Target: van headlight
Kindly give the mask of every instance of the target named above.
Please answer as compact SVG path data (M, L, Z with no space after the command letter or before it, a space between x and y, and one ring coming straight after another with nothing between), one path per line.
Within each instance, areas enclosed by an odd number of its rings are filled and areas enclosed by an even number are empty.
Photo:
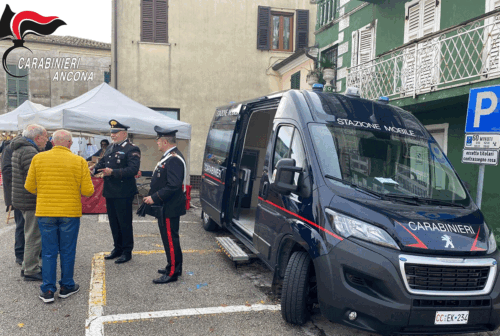
M352 236L360 239L384 246L399 250L400 248L391 236L384 230L375 226L359 220L336 212L330 209L326 209L325 211L330 221L339 234L345 238Z
M497 245L494 233L492 232L491 231L489 236L488 243L488 247L487 254L490 254L496 251L497 247Z

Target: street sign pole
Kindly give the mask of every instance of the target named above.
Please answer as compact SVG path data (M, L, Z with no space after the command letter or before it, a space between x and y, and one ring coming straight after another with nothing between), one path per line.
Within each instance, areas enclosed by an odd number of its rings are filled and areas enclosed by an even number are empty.
M487 87L470 89L465 129L466 137L462 159L462 163L468 163L479 164L479 170L477 186L476 205L481 208L485 169L486 165L498 166L500 146L500 112L500 85Z
M477 188L477 192L476 203L479 209L481 208L482 196L484 179L485 165L480 163L479 168L478 183Z

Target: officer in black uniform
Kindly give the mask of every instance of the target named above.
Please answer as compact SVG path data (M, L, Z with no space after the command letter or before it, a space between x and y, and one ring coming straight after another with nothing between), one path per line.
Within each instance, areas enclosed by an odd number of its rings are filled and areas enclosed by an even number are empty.
M104 176L104 182L103 195L106 199L107 212L114 243L114 249L110 254L105 256L105 259L112 259L120 257L114 262L120 264L128 261L132 258L133 240L132 215L132 204L134 196L138 193L135 177L139 172L141 154L140 149L129 141L127 130L129 126L124 125L115 120L110 120L112 145L108 146L104 155L95 166L94 173L102 172Z
M168 263L165 269L159 269L158 271L162 276L152 281L159 284L177 281L177 278L182 275L182 255L179 238L179 227L180 217L186 213L186 197L183 187L186 171L185 161L183 156L176 146L176 138L175 134L177 130L162 128L156 125L154 129L157 134L157 139L158 149L164 153L161 159L158 163L154 171L150 185L150 193L142 200L147 204L162 205L162 215L158 219L158 225L166 254Z

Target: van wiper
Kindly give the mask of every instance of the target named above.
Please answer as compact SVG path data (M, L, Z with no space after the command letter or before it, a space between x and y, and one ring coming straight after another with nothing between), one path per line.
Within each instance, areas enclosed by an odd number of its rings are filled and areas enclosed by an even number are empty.
M389 193L383 195L387 198L393 199L397 199L399 201L405 202L405 203L413 205L419 205L417 196L412 196L399 194Z
M347 180L342 179L328 174L324 175L326 177L333 180L338 181L342 183L350 186L356 189L372 196L375 196L381 199L384 199L383 194L376 192L364 187L358 185Z
M453 207L457 207L466 208L465 206L459 203L452 202L448 201L441 200L429 198L422 198L418 199L428 203L439 205L441 205Z
M385 196L390 197L406 199L412 200L416 202L428 204L444 205L446 206L457 207L466 208L464 205L457 203L446 201L435 199L423 197L421 197L414 195L408 195L398 194L388 193L390 194L385 194Z

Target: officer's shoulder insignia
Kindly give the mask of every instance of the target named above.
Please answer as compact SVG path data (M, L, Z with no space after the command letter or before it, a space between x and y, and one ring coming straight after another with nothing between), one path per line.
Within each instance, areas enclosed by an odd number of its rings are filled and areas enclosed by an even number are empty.
M131 154L134 156L138 156L140 159L141 155L142 154L135 152Z

